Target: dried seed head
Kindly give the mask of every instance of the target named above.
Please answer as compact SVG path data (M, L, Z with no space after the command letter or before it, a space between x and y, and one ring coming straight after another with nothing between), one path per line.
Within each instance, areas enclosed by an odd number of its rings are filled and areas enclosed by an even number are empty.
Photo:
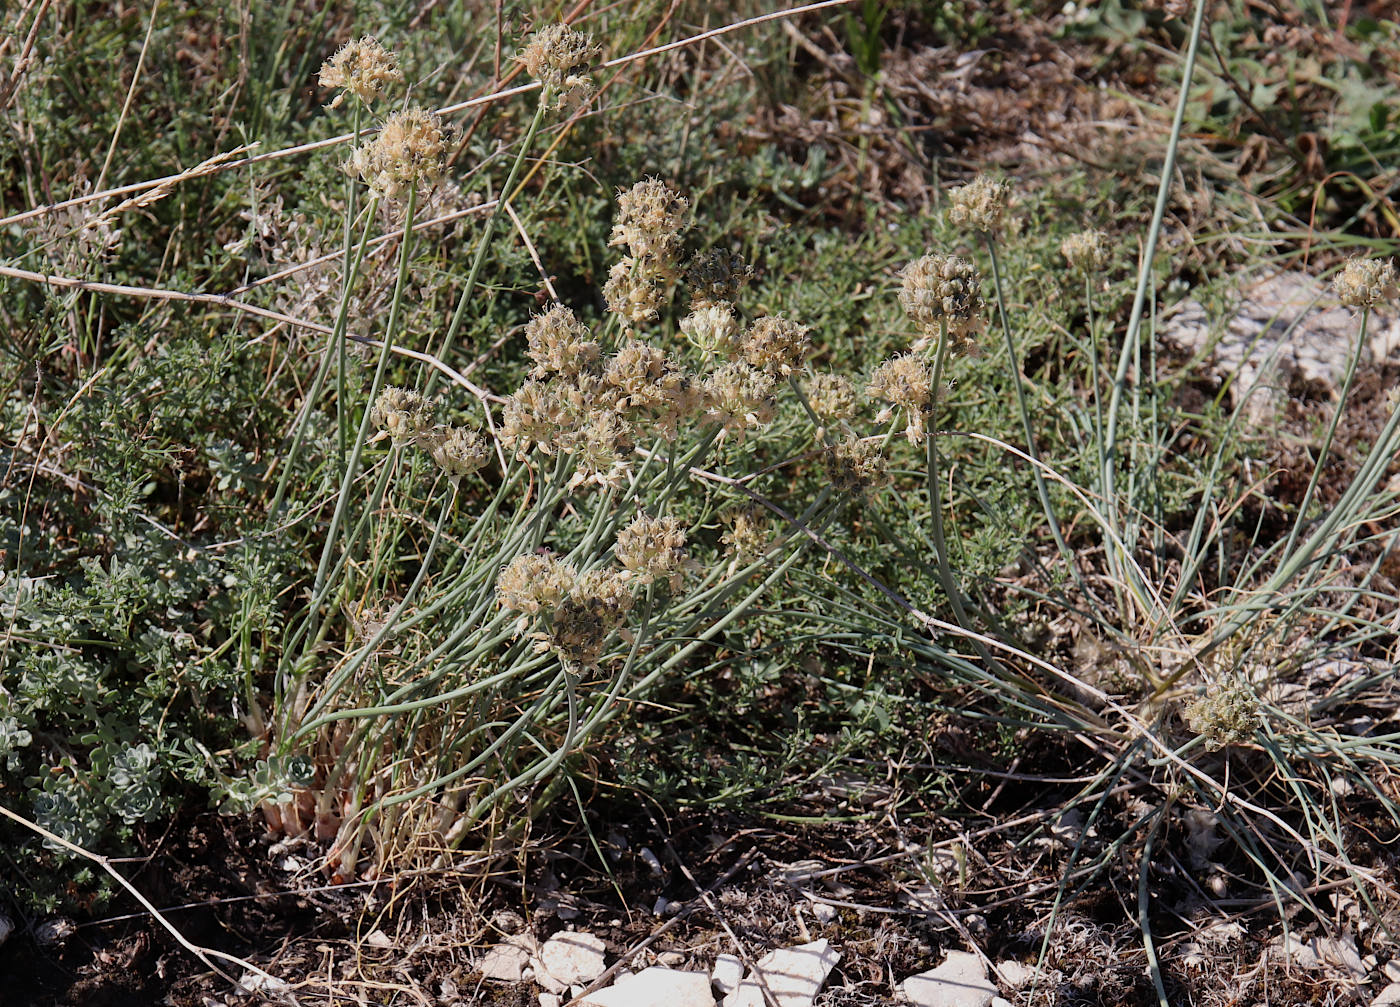
M854 417L859 405L859 395L853 383L845 376L833 373L819 373L811 376L804 389L804 393L812 409L824 423L847 421Z
M367 105L380 95L389 84L401 84L404 79L395 54L387 50L372 36L347 42L321 65L318 81L323 88L340 88L343 92L352 94ZM336 95L329 107L336 108L345 100L344 93Z
M573 426L566 403L553 385L528 380L520 389L506 399L502 407L501 440L505 446L515 451L518 458L525 460L533 449L549 456L559 449L567 449L571 441L570 434Z
M983 327L985 307L980 288L980 277L973 263L954 255L929 254L907 265L902 273L903 282L899 301L910 319L928 334L936 334L941 323L946 322L954 338L963 341Z
M1061 243L1060 251L1072 269L1086 273L1101 271L1108 263L1108 237L1103 231L1091 229L1067 236Z
M595 667L609 636L622 626L634 602L626 577L619 571L611 569L598 569L583 574L569 593L553 611L547 635L549 642L565 662L583 668Z
M772 534L767 512L762 508L755 505L737 509L724 516L729 528L720 538L726 549L726 554L730 559L730 572L767 553L772 544Z
M371 408L370 419L374 426L397 443L407 443L427 434L432 427L436 404L416 391L388 386L382 390Z
M665 583L673 594L681 588L686 570L692 565L685 548L687 535L676 517L652 518L645 514L639 514L634 520L618 534L615 550L616 559L640 584Z
M688 341L708 355L720 355L731 356L737 351L739 323L729 303L721 301L698 307L680 321L679 326Z
M826 453L827 469L833 488L839 493L863 498L869 491L885 485L889 480L885 458L880 452L878 446L854 436L849 436L844 440L828 447Z
M552 373L568 378L575 378L582 373L593 369L602 355L598 342L589 339L590 333L587 327L577 319L571 309L562 305L556 305L545 313L532 317L525 330L528 341L528 354L537 365L531 372L532 377L543 378Z
M352 152L346 168L360 176L375 194L387 199L398 199L417 188L432 185L445 174L450 136L441 119L433 113L418 107L390 115L379 133L370 141Z
M611 409L600 408L594 410L590 419L583 429L574 448L573 459L575 470L568 485L571 489L590 483L605 487L618 488L626 481L631 471L630 457L636 443L632 425Z
M587 102L594 93L593 81L588 74L589 68L601 53L601 47L595 44L591 37L560 23L544 27L532 35L517 58L525 67L528 73L547 87L553 93L555 107L563 109L577 108Z
M949 221L956 227L967 227L979 232L993 234L1000 230L1004 217L1011 188L1010 183L987 175L979 175L970 184L953 190L949 195L951 205L948 212Z
M665 302L663 291L656 282L641 273L635 258L626 257L612 267L602 292L608 309L618 315L627 327L631 328L656 319Z
M690 291L692 309L700 309L710 305L736 302L740 291L753 275L754 270L741 256L720 250L712 250L697 255L687 267L685 275L686 283Z
M497 582L497 597L502 608L533 615L556 608L575 587L578 577L576 567L552 553L537 554L529 553L518 556L501 569Z
M1396 271L1392 260L1357 257L1350 260L1344 265L1334 280L1334 289L1342 304L1354 308L1369 309L1381 300L1393 298L1396 294Z
M748 429L768 425L775 418L777 409L776 380L770 375L740 362L731 362L715 370L704 382L704 399L708 419L721 425L726 433L736 434L741 441Z
M1186 710L1186 721L1191 730L1205 737L1208 748L1214 750L1233 745L1242 745L1251 741L1261 722L1259 701L1247 683L1238 680L1230 683L1217 683Z
M471 428L454 426L439 426L424 436L432 459L453 482L482 468L491 458L491 450L487 439Z
M698 382L662 351L639 340L632 339L624 343L609 362L604 373L604 384L612 390L614 407L655 426L658 432L670 439L674 438L680 425L703 406L702 390Z
M911 443L921 443L925 433L925 421L931 415L935 399L933 377L930 369L923 359L911 354L896 357L878 366L872 374L867 391L870 396L890 404L877 415L877 423L889 420L896 408L905 410L908 422L906 434Z
M688 225L689 202L656 177L637 182L630 190L618 190L618 212L609 242L613 246L626 246L634 258L648 265L649 272L673 270L679 248L679 236Z
M742 352L748 363L771 374L786 376L799 369L812 348L808 328L779 315L758 318L743 337Z

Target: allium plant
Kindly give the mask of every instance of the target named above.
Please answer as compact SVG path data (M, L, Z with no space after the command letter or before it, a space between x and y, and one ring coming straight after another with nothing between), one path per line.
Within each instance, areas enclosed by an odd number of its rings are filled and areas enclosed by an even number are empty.
M876 493L887 480L878 439L853 436L824 448L825 426L811 423L793 395L805 376L813 335L796 320L775 316L748 320L737 299L752 270L732 253L686 253L690 201L661 179L650 178L620 192L611 243L622 252L603 289L610 311L594 325L566 305L555 303L525 322L520 351L530 364L524 382L507 395L479 396L464 413L461 387L436 388L438 370L418 374L389 366L410 286L412 230L401 239L398 280L375 360L357 382L337 352L327 354L291 442L296 451L334 359L342 370L334 406L343 443L321 557L303 615L290 627L270 706L249 718L267 751L251 791L272 829L326 842L326 869L342 878L462 847L479 849L520 830L631 707L722 639L843 512L845 498ZM442 179L447 128L425 112L394 115L349 159L373 203L392 200L410 225L422 193ZM595 46L560 26L539 32L520 58L544 84L531 125L499 191L509 192L545 112L581 99ZM726 449L746 439L796 463L831 466L832 479L815 478L798 494L767 502L746 487L751 452ZM495 212L487 216L440 353L451 344L487 265ZM811 385L828 423L848 421L858 412L857 390L828 376ZM715 487L734 498L725 529L706 515ZM315 512L284 484L277 495L293 515ZM347 278L368 237L346 233ZM395 554L414 542L407 565Z

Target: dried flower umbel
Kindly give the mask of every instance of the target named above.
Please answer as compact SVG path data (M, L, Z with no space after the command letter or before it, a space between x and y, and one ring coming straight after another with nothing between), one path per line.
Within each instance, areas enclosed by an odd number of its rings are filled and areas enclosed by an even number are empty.
M533 615L556 608L574 588L579 576L573 564L551 553L519 555L503 568L497 578L497 597L502 608Z
M828 447L826 453L827 469L832 486L838 493L863 498L867 493L889 482L886 461L876 444L850 435L844 440Z
M328 106L333 109L341 105L347 92L367 105L381 95L387 86L402 83L404 79L395 53L387 50L373 37L365 36L359 39L347 42L322 64L318 80L321 87L343 89Z
M681 588L685 573L693 565L686 551L686 532L676 517L652 517L640 513L617 537L615 552L616 559L640 585L665 584L673 594Z
M1348 260L1333 281L1334 290L1343 305L1354 308L1369 309L1382 300L1393 298L1396 293L1396 271L1392 260L1359 257Z
M346 168L359 175L376 195L389 199L400 199L410 191L432 185L445 174L449 143L448 131L438 116L424 109L414 108L391 115L374 139L352 152Z
M535 381L528 381L508 397L502 407L500 439L505 446L515 451L518 458L524 461L533 449L549 456L562 447L567 449L573 424L567 403L554 385Z
M591 339L588 327L578 320L572 310L562 305L556 305L548 311L533 317L527 325L525 331L528 342L528 354L537 365L530 374L536 378L543 378L552 373L568 378L575 378L594 369L601 356L601 346Z
M1098 272L1106 266L1108 261L1108 237L1103 231L1092 229L1073 234L1065 238L1060 245L1060 251L1072 269L1086 273Z
M622 626L635 601L625 576L619 571L612 569L600 569L584 573L548 618L545 639L566 664L579 668L595 668L609 637Z
M396 443L405 444L428 434L432 427L435 411L435 403L415 391L388 385L381 391L371 408L370 422L382 432L379 436L390 436Z
M488 441L478 432L468 427L450 426L439 426L424 435L431 458L453 482L481 469L491 458L491 450Z
M659 179L649 178L635 183L629 190L620 190L617 197L618 211L609 242L610 246L626 246L632 256L653 272L661 268L670 273L676 263L680 236L689 223L689 201Z
M1233 745L1241 745L1252 741L1261 721L1260 704L1254 692L1247 683L1240 681L1218 683L1185 710L1186 721L1191 730L1204 737L1208 748L1214 750Z
M823 423L834 423L853 419L859 406L859 395L853 383L843 375L832 373L817 373L809 378L804 389L808 404Z
M910 443L920 443L925 435L926 422L933 410L935 395L933 376L929 367L920 357L910 354L896 357L880 365L872 374L867 393L872 397L889 403L877 416L877 422L884 422L892 416L896 408L904 410L907 417L906 435Z
M753 268L739 255L718 250L712 250L697 255L686 268L685 280L690 293L692 309L701 309L711 305L731 303L736 302L743 287L753 276Z
M907 265L902 274L903 281L899 297L901 305L909 318L929 336L936 335L941 324L947 324L950 336L959 343L964 343L981 330L985 322L985 305L982 297L980 275L972 263L955 255L929 254Z
M665 293L652 277L646 273L636 259L629 256L622 259L612 267L603 289L604 298L608 309L618 315L628 328L632 328L656 319L665 303Z
M749 364L770 374L786 376L799 369L812 348L808 328L781 316L767 316L755 320L743 338L741 347L744 358Z
M679 328L690 343L709 356L717 355L732 356L737 350L738 344L739 322L731 306L725 302L715 302L698 307L680 321Z
M967 185L956 189L950 193L949 221L956 227L967 227L979 232L993 234L1001 229L1011 188L1009 182L984 175L980 175Z
M517 58L525 67L528 73L545 85L552 98L552 105L562 109L573 109L585 104L596 91L588 71L601 52L601 47L595 44L591 37L560 23L543 28L533 34Z
M720 424L725 434L735 434L741 442L748 430L770 424L777 414L776 380L770 375L740 362L731 362L717 369L706 378L703 388L705 406L709 420Z
M766 554L773 544L771 525L766 511L755 504L732 511L724 516L729 527L720 538L726 549L726 555L730 558L729 570L731 574L740 567Z

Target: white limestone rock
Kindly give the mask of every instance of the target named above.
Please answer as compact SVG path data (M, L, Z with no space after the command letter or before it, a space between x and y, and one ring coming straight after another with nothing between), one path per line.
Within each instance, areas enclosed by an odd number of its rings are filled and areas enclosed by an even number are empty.
M763 992L765 984L779 1007L810 1007L830 972L842 957L824 938L807 944L773 951L763 957L756 965L753 973L723 1000L724 1007L767 1007Z
M950 951L942 964L933 969L908 978L901 985L907 999L917 1007L988 1007L997 995L997 989L988 979L985 965L978 955L960 951Z
M578 1007L716 1007L706 973L682 971L659 967L650 967L637 974L606 988L589 994L579 1002Z
M551 992L562 992L565 987L591 982L605 971L604 944L600 938L585 932L563 931L550 938L541 948L538 957L537 979L543 987ZM542 973L546 974L562 987L556 990L544 981Z
M742 981L745 969L742 960L733 954L720 954L716 959L711 974L711 984L718 990L722 996L726 996L736 990Z

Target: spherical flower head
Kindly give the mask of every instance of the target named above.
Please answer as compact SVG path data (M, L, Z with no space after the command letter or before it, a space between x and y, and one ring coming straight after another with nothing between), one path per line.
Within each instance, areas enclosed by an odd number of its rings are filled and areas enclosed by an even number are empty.
M686 268L685 279L690 292L692 309L701 309L707 306L736 302L742 289L752 277L754 271L752 266L746 263L742 256L721 250L711 250L697 255Z
M321 65L318 81L323 88L340 88L343 93L336 96L329 107L336 108L343 102L345 93L353 94L366 105L378 97L388 85L402 83L404 79L395 54L387 50L372 36L365 37L347 42Z
M1186 721L1191 730L1204 737L1208 748L1215 750L1232 745L1241 745L1250 742L1261 723L1259 700L1246 682L1236 681L1232 683L1217 683L1186 710Z
M380 393L371 408L370 417L371 423L381 432L380 437L391 437L396 443L404 444L428 434L433 424L435 404L416 391L387 385Z
M597 569L583 574L566 597L555 608L549 619L548 642L567 664L583 668L595 667L609 637L622 626L635 601L626 578L620 571L612 569Z
M1396 293L1396 270L1392 260L1357 257L1350 260L1344 265L1334 280L1334 290L1343 305L1354 308L1369 309L1381 300L1393 298Z
M730 304L726 302L713 302L697 308L679 322L680 329L690 343L708 355L732 356L738 349L739 322Z
M656 319L665 302L664 292L656 282L641 273L637 266L637 261L631 257L626 257L612 267L603 289L604 298L608 309L618 315L627 327L632 328Z
M639 340L629 339L619 349L609 362L604 373L604 382L614 392L613 407L637 418L649 422L667 439L674 439L679 426L703 406L702 389L698 382L663 351Z
M1060 251L1072 269L1085 273L1100 272L1108 263L1108 237L1103 231L1091 229L1073 234L1065 238L1060 245Z
M446 170L449 142L448 130L437 115L420 107L392 114L373 139L353 152L347 164L348 169L359 175L376 195L389 199L400 199L412 190L430 186L442 178Z
M589 36L561 23L542 28L532 35L517 58L525 67L529 74L546 86L552 94L554 107L565 109L576 108L586 103L594 93L593 81L588 74L589 68L601 53L601 47L595 44Z
M950 194L949 222L957 227L967 227L982 233L994 234L1001 228L1011 190L1010 182L985 175L980 175L967 185L953 190Z
M652 261L650 271L667 271L666 266L675 262L679 246L679 236L689 223L689 202L656 177L637 182L630 190L618 190L618 214L608 243L613 246L626 246L633 257L642 262Z
M980 275L973 263L954 255L928 254L907 265L903 271L900 303L909 318L928 334L936 333L942 323L947 322L951 335L963 340L981 329L984 322L985 305L981 293Z
M490 460L491 450L488 441L478 432L468 427L450 426L439 426L425 436L431 458L447 476L455 482L480 469Z
M767 513L763 508L755 505L737 509L724 516L729 527L720 538L730 560L730 572L766 554L771 547L773 539Z
M753 366L771 374L785 376L800 368L812 349L809 328L780 316L766 316L756 320L744 336L741 347L745 360Z
M726 434L735 434L741 442L749 429L765 426L773 422L777 412L776 379L763 371L755 369L742 362L731 362L717 369L706 378L703 389L707 417L710 421L720 424Z
M826 451L826 466L832 486L838 493L860 498L889 482L886 462L877 445L854 436L849 436L844 440L828 447Z
M631 472L630 456L635 446L635 435L632 425L610 408L596 408L581 433L574 447L572 459L575 470L568 483L570 490L589 483L608 488L619 488L625 483Z
M640 513L618 536L615 549L615 557L640 585L664 583L674 595L683 585L685 572L693 565L686 551L686 532L676 517L652 517Z
M502 608L532 615L553 610L573 591L578 580L577 570L572 564L552 553L527 553L516 557L501 570L497 580L497 599Z
M533 449L547 455L569 446L572 424L567 404L553 385L534 381L528 381L507 398L502 407L501 440L505 446L515 451L518 458L524 461Z
M855 386L848 377L834 373L820 373L811 375L804 388L804 393L814 413L826 424L852 420L859 406L859 395Z
M532 377L543 378L552 373L568 378L575 378L582 373L593 369L601 357L601 348L596 341L591 340L588 328L578 320L572 310L562 305L556 305L546 312L532 317L525 330L528 343L528 354L537 365L531 373Z
M877 415L877 422L884 422L890 418L896 408L905 410L908 421L906 435L911 443L920 443L924 436L925 419L932 413L935 397L932 371L924 360L913 353L896 357L878 366L872 374L867 391L870 396L890 404Z

